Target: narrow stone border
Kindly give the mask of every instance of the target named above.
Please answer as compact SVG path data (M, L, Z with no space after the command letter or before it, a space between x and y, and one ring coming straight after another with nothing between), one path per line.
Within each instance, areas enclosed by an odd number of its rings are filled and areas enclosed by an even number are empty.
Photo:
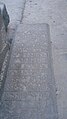
M11 48L12 50L11 46L12 48L12 42L11 45L8 41L7 43L6 48L7 51L5 51L5 54L2 66L0 73L0 102L1 100L2 95L4 88L4 86L7 74L9 64L11 53ZM4 48L4 50L5 50L5 49Z
M14 40L13 40L15 35L16 29L9 29L7 33L7 43L6 47L7 51L5 55L3 63L2 68L0 72L0 100L1 102L2 93L3 95L5 80L6 82L7 73L9 65L11 54L13 46L13 44Z
M7 72L9 59L9 49L8 52L6 54L5 60L4 60L1 72L0 77L0 101L1 99L2 94L5 81Z

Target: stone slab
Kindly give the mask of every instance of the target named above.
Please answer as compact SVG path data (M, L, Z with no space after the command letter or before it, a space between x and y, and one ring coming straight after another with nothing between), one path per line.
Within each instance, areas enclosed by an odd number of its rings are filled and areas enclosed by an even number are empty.
M53 82L53 74L51 64L50 51L50 43L49 26L46 24L25 24L27 25L22 24L21 23L17 31L16 35L12 52L11 57L9 68L5 85L4 91L0 108L0 119L5 119L3 118L12 119L58 119L57 108L56 98L55 85Z

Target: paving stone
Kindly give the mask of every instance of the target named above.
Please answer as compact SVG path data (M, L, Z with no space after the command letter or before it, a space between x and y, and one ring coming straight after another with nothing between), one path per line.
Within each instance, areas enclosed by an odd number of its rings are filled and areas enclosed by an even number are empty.
M5 117L8 119L10 116L10 119L15 119L16 117L20 119L58 119L57 112L56 93L53 84L53 73L51 68L49 64L51 63L50 55L49 54L49 50L48 46L50 45L49 32L49 28L47 24L40 24L26 25L20 24L19 28L18 28L15 40L11 58L13 56L15 58L13 54L13 53L15 54L14 50L16 51L17 49L15 48L19 48L18 45L19 44L21 50L22 48L23 50L23 55L20 55L20 57L13 61L12 58L11 59L8 72L6 81L5 86L4 92L2 98L2 102L0 110L1 112L1 116ZM16 65L20 63L20 67ZM19 42L18 43L18 38L21 41ZM20 49L19 52L18 54L21 54L20 51L21 53ZM17 46L18 47L15 47L15 43ZM18 37L17 36L20 36L20 38ZM21 56L21 61L20 59ZM50 63L49 61L50 59Z

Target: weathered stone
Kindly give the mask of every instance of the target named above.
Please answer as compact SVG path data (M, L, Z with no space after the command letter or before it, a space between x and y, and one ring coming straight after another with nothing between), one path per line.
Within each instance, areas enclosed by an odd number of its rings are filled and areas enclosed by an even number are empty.
M2 16L0 14L0 53L3 48L5 44L6 39L5 41L6 38L6 35L5 28Z
M7 12L5 4L1 3L0 4L0 51L1 53L4 48L6 44L6 34L5 30L7 30L7 27L9 23L9 16Z
M0 119L5 119L3 118L12 119L58 119L57 113L56 96L55 91L53 86L54 84L52 80L54 80L53 78L53 74L51 66L51 61L49 49L50 44L49 33L49 29L48 25L44 24L40 24L26 25L20 24L19 28L18 28L14 42L14 46L12 50L12 53L9 68L5 85L4 92L2 98L2 104L0 110L1 114L0 115Z
M0 15L2 16L5 27L6 32L7 31L7 27L9 23L10 20L9 17L6 7L4 3L0 3Z
M5 60L9 58L7 58L8 56L7 55L9 51L10 45L9 41L8 43L7 40L7 34L6 34L8 23L9 25L9 16L7 12L5 4L1 3L0 2L0 96L1 98L1 94L2 90L1 92L2 88L1 87L3 87L3 84L6 74L8 63L9 62Z

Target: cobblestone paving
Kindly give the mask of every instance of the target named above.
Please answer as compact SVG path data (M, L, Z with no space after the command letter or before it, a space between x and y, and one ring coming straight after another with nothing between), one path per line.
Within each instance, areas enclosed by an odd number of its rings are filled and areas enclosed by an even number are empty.
M55 91L52 85L52 75L53 75L51 71L52 71L49 62L50 59L49 54L49 42L50 44L49 37L49 28L47 24L39 24L25 25L21 24L18 29L16 35L12 52L9 68L5 85L4 92L2 97L2 101L0 107L0 119L58 119L57 112L57 108Z

